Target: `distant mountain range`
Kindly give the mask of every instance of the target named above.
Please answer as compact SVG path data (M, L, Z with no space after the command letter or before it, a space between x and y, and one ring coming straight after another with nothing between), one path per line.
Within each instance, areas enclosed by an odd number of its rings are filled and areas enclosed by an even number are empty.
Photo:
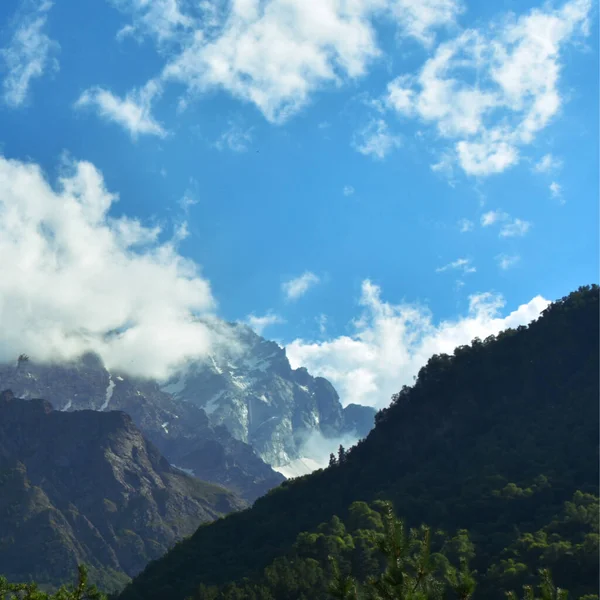
M88 354L75 361L57 364L40 364L30 361L0 366L0 389L11 389L17 396L25 398L45 398L61 411L88 409L100 411L121 410L129 414L146 437L156 445L169 461L203 480L226 486L251 502L285 479L270 466L289 476L303 475L319 465L310 454L309 441L316 435L335 444L337 438L357 439L365 436L372 427L375 411L372 407L353 405L343 408L336 390L326 379L313 377L303 368L292 370L283 348L259 336L245 325L219 322L221 334L229 343L218 345L207 359L190 363L169 381L144 380L128 376L125 371L107 371L97 356Z
M48 401L18 399L8 390L0 393L0 565L3 574L13 580L36 580L45 584L60 584L71 578L78 564L88 564L94 580L107 589L121 585L137 573L151 560L158 558L183 537L192 533L199 524L245 507L247 503L228 490L199 480L171 466L154 445L146 440L128 415L119 411L102 412L86 410L71 412L55 411Z
M17 366L7 365L0 367L0 389L11 389L16 396L27 399L43 398L61 411L93 410L101 412L119 410L129 414L146 438L154 444L170 463L205 481L226 487L250 502L285 480L282 475L274 471L254 451L249 445L234 438L224 426L214 426L202 409L191 403L176 399L161 390L156 382L131 378L124 374L109 373L96 355L88 354L68 364L46 365L27 361Z
M22 356L12 364L0 365L0 428L0 478L3 483L0 504L0 572L14 580L32 578L44 584L59 584L71 577L78 562L90 565L92 579L107 589L120 585L200 524L246 506L289 477L302 475L320 466L310 442L316 439L331 444L366 436L374 421L375 409L354 405L343 408L335 389L326 379L313 377L303 368L292 370L283 348L258 336L247 325L218 323L229 343L217 345L207 360L191 362L168 382L130 377L125 370L107 370L98 356L90 353L70 362L41 364Z

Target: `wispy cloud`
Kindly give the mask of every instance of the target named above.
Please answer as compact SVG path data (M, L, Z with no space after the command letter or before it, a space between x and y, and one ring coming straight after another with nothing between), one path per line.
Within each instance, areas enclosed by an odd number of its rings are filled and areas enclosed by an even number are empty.
M484 338L507 328L526 324L537 317L549 304L544 298L537 296L511 313L503 315L504 299L497 294L485 293L470 295L467 313L452 320L436 322L429 310L420 305L410 304L392 304L381 299L381 289L366 279L362 285L360 304L363 310L353 322L354 329L351 335L343 335L320 342L298 339L286 346L286 352L294 368L305 366L311 373L328 378L339 392L344 404L357 403L382 407L388 404L391 396L399 391L404 384L411 384L413 377L433 354L452 353L457 346L470 343L474 337Z
M220 151L227 149L237 153L246 152L252 141L252 128L244 129L239 125L231 121L230 121L227 129L223 132L214 145Z
M288 280L282 284L282 290L286 299L292 301L298 299L308 292L308 290L316 285L320 282L320 278L312 272L308 271L298 277Z
M553 198L560 199L564 203L562 186L557 182L553 181L549 186L550 193Z
M564 100L559 85L561 54L567 44L589 34L589 16L592 0L570 0L557 10L548 5L534 10L517 18L512 14L484 29L470 29L439 45L417 75L404 74L390 82L385 99L387 106L406 117L416 118L435 126L440 137L450 141L454 160L467 175L486 176L502 172L520 161L520 148L531 144L538 132L545 128L558 113Z
M480 221L482 227L489 227L498 224L502 224L499 234L499 237L520 237L525 235L531 228L531 223L519 218L513 218L507 213L496 210L492 210L483 214Z
M122 127L135 139L140 135L154 135L162 138L166 137L167 132L159 122L152 116L152 102L161 92L161 84L152 80L139 90L135 90L127 94L123 100L111 92L100 87L91 88L83 92L74 105L76 109L90 108L95 110L100 117L110 122L114 122Z
M393 150L400 146L401 141L399 136L391 134L387 124L383 119L373 119L362 129L355 134L353 141L353 147L362 154L372 156L377 159L382 159Z
M522 237L529 231L531 227L531 223L518 218L516 218L510 222L506 223L501 229L499 235L501 237Z
M468 219L464 218L460 220L459 220L458 224L459 230L461 233L465 233L473 230L474 226L474 222Z
M555 157L550 153L543 156L534 166L533 171L539 173L550 173L554 172L558 170L562 167L563 163L561 159Z
M110 0L115 6L123 12L131 15L132 23L124 26L117 34L117 39L122 40L131 36L136 37L151 36L160 44L171 40L190 31L196 23L195 19L183 12L180 0Z
M441 267L436 268L436 272L442 272L450 270L461 270L465 274L473 273L476 272L476 268L472 264L472 259L460 258L456 260Z
M350 185L346 185L343 189L343 195L346 196L350 196L354 194L356 192L355 191L354 187Z
M481 220L481 224L484 228L492 225L499 221L506 220L509 216L509 214L498 211L489 211L482 215Z
M328 317L324 314L320 314L316 319L319 328L319 332L321 336L325 335L327 330Z
M24 5L26 9L18 13L15 19L15 28L11 41L7 47L0 49L0 58L4 64L3 97L5 103L12 107L21 107L27 100L32 80L41 77L48 69L58 71L58 61L55 56L59 48L58 43L50 39L44 31L47 23L48 12L52 6L52 2L41 0L28 3Z
M269 312L264 315L260 316L253 314L248 315L246 322L258 335L262 335L263 331L268 327L278 324L282 324L286 322L281 316L271 312Z
M499 268L503 270L507 270L512 267L516 265L520 260L520 256L516 255L499 254L496 258Z

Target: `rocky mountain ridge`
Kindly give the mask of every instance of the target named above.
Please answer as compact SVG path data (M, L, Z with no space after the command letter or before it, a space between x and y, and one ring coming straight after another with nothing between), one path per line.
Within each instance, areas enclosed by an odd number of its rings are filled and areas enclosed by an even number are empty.
M312 434L319 434L325 439L336 439L342 436L364 437L373 426L375 411L372 407L353 405L344 408L334 387L324 378L311 376L305 368L292 369L284 348L259 336L249 327L240 323L229 323L229 338L236 340L237 344L218 347L208 360L193 362L162 386L162 390L170 393L176 398L202 407L214 424L223 424L238 439L250 444L265 461L275 467L283 467L305 456L307 440Z
M12 389L16 396L27 399L43 397L60 411L91 410L99 411L118 410L128 413L146 438L153 443L171 464L181 468L203 480L226 487L251 502L285 479L259 458L250 446L234 438L225 427L213 426L202 409L190 403L175 399L171 395L160 390L156 382L132 378L123 373L108 373L97 355L87 354L74 362L57 364L38 364L29 360L16 365L0 365L0 389Z
M243 500L224 488L203 482L171 466L154 445L146 440L128 415L119 411L104 412L85 410L70 412L55 411L49 402L37 399L27 400L16 398L10 390L5 390L0 395L0 561L4 575L14 580L34 579L45 584L59 584L71 578L79 564L88 564L92 578L107 589L121 584L136 574L151 560L158 558L179 540L190 534L201 524L247 506Z
M328 443L334 448L340 439L354 441L365 436L372 427L375 411L369 407L354 405L343 408L337 392L325 378L311 376L304 368L292 369L285 352L277 343L265 340L244 324L219 322L219 335L227 343L217 344L212 354L204 360L191 361L168 381L144 380L128 376L125 372L107 371L97 355L87 354L74 361L58 364L37 364L30 360L11 365L0 365L0 389L10 388L19 396L26 398L44 397L59 409L66 411L89 409L101 411L115 409L127 412L148 439L152 441L171 463L187 470L201 479L225 486L252 501L285 479L268 465L290 476L302 475L316 468L314 441L320 442L317 452L321 461L327 454L322 447Z

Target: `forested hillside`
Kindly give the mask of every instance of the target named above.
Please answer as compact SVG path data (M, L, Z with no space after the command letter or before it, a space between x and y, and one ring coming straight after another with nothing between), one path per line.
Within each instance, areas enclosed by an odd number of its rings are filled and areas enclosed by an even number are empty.
M409 527L431 524L433 532L440 530L437 552L467 529L473 548L472 568L479 571L481 597L490 597L529 581L538 567L553 567L557 584L575 590L578 595L593 594L597 584L598 406L598 286L584 287L550 306L535 323L457 348L452 356L433 356L420 372L414 386L403 388L392 400L390 407L377 413L375 429L354 448L341 452L329 468L285 483L257 501L252 508L204 526L162 558L150 564L121 595L122 600L249 597L242 587L239 595L222 596L219 590L208 587L249 579L265 588L257 598L321 598L334 573L325 559L331 553L348 569L348 550L363 556L355 561L359 580L379 568L361 531L378 528L373 509L352 503L390 500ZM314 581L314 589L278 594L264 568L291 562L278 580ZM368 526L356 525L356 506L361 506ZM311 572L293 570L304 564Z

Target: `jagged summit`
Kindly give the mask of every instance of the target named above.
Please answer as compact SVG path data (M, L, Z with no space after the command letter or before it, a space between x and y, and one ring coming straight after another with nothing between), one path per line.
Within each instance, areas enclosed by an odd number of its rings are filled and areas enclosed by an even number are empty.
M372 427L375 410L367 407L345 411L333 386L324 378L311 376L305 368L292 369L284 349L274 342L266 340L243 324L228 324L229 330L225 335L236 343L220 346L206 360L193 362L160 388L176 398L203 408L213 424L223 424L238 439L251 445L265 461L276 467L281 467L303 457L307 438L312 434L319 434L326 438L338 438L343 435L353 434L357 437L363 437Z

